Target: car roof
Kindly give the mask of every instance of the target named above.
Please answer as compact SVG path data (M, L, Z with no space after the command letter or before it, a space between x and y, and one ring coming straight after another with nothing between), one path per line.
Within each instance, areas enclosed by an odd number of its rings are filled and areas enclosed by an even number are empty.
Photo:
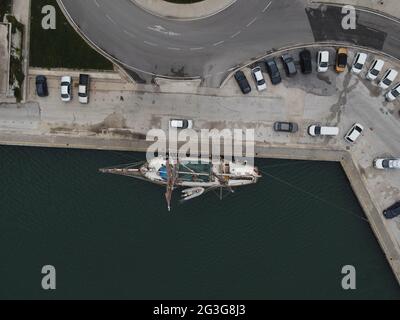
M326 58L329 57L329 52L327 51L321 51L318 53L320 53L322 58Z
M376 66L374 67L383 67L384 63L384 61L380 59L376 59L373 63L373 65L376 61Z
M360 53L356 54L358 55L358 63L363 63L365 62L367 58L367 54L365 53Z

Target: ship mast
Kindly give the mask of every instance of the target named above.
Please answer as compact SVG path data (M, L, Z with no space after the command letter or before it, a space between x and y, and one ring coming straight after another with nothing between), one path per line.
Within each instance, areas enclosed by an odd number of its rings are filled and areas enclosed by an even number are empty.
M167 175L167 183L165 196L167 204L168 210L169 211L171 211L171 206L172 194L175 186L177 175L177 167L179 163L178 160L175 165L171 164L169 157L166 161Z

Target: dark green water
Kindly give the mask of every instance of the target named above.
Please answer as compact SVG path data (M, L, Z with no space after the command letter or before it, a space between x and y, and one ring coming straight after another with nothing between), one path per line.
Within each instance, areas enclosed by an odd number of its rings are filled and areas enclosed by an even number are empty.
M362 219L363 213L339 164L331 163L273 160L260 160L257 165L276 179L266 176L257 185L243 188L223 201L210 193L204 197L183 205L175 203L171 214L166 211L162 188L129 178L99 174L97 168L128 162L141 158L141 154L72 150L55 150L9 147L0 147L1 180L0 185L0 298L112 298L153 299L192 299L347 298L400 298L400 289L368 224ZM47 293L41 289L41 267L48 264L57 268L57 291ZM341 289L341 267L349 263L357 268L357 290L349 292Z

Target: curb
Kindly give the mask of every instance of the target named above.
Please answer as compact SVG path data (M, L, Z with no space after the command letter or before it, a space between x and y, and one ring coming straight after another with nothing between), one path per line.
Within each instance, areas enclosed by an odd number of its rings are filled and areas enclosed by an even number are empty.
M178 10L178 6L181 7L185 6L191 9L185 11L194 11L193 7L206 6L210 6L211 4L198 3L186 4L177 4L165 2L164 4L150 3L154 1L144 1L144 3L140 0L131 0L133 4L137 6L144 11L157 17L171 20L184 21L193 21L208 18L220 13L228 8L237 2L237 0L208 0L209 3L216 3L220 1L224 1L227 3L222 6L218 6L216 10L203 14L196 13L192 14L175 15Z

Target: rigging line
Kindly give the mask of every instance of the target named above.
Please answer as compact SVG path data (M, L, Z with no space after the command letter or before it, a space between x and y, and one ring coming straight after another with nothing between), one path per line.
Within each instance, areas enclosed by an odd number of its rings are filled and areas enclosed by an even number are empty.
M301 160L299 160L294 162L292 161L291 161L288 163L272 165L268 165L263 167L258 167L261 168L262 170L265 169L281 167L284 167L293 165L306 164L306 162Z
M304 190L280 178L274 176L266 172L264 172L260 170L262 173L272 178L277 181L295 189L298 191L303 193L319 201L323 202L336 208L340 210L358 218L368 223L369 223L368 219L367 219L356 214L351 211L344 208L338 206L310 192Z
M122 152L111 150L110 152L130 158L135 161L142 161L138 159L132 155L131 155L127 152Z

